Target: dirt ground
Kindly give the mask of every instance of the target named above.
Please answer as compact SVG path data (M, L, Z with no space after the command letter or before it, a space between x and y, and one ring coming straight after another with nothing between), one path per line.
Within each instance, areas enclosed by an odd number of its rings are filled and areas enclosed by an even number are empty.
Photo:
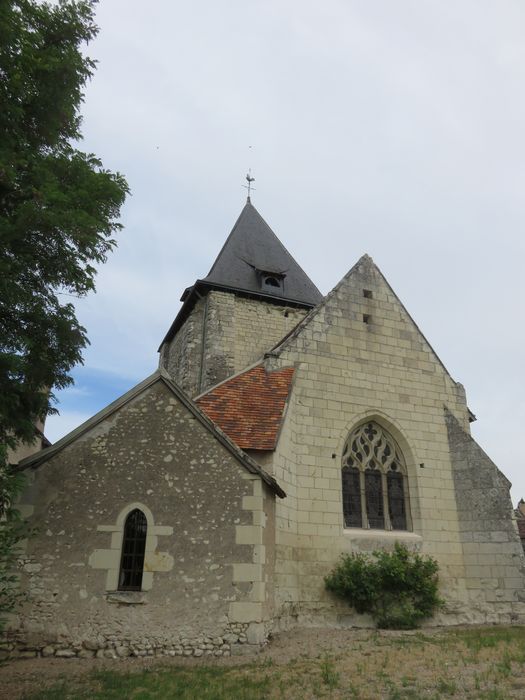
M130 657L122 659L81 659L41 658L12 660L0 665L0 699L16 700L30 693L51 685L62 677L73 678L88 674L94 670L108 669L116 671L128 672L159 665L166 667L171 665L182 666L207 665L234 666L269 660L277 665L284 665L300 657L316 657L325 653L340 653L342 648L359 641L366 643L375 633L368 631L315 629L297 630L276 635L264 649L256 655L219 658L202 657L198 659L178 657Z
M352 695L333 693L329 697L357 697L362 698L399 697L392 693L384 695L384 688L409 689L401 697L416 697L408 692L411 687L418 697L433 697L454 696L458 698L525 698L525 628L509 628L508 636L496 628L437 629L409 632L319 629L311 628L278 634L258 655L215 659L209 658L156 657L116 659L70 659L42 658L13 660L0 664L0 699L16 700L49 686L61 679L80 679L95 670L108 670L125 673L155 667L214 665L224 667L252 664L266 668L275 668L293 677L308 673L329 660L330 670L338 679L337 687L352 689ZM478 644L478 636L488 642ZM441 687L443 694L435 693Z

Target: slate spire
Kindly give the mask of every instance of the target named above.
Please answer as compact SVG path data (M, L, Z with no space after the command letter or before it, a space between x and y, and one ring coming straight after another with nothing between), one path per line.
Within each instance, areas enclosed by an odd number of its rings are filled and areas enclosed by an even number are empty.
M316 305L323 298L321 293L281 242L253 205L249 196L245 205L231 232L206 278L201 281L214 285L218 285L237 291L264 295L297 302L307 305Z
M232 292L269 301L277 301L294 306L308 308L315 307L324 297L280 241L252 204L249 196L247 201L227 239L206 278L196 280L193 286L184 290L181 299L184 303L160 345L170 342L193 309L196 301L213 289Z

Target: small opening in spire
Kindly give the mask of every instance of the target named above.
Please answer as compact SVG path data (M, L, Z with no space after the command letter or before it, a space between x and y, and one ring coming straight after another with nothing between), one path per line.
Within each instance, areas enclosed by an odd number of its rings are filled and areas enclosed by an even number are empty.
M281 286L280 280L277 277L268 275L264 277L264 284L268 286L280 288Z

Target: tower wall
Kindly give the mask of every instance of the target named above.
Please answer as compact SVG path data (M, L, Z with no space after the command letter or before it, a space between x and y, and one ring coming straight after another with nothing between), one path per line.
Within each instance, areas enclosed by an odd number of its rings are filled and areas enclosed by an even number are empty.
M190 396L196 395L200 380L200 375L203 339L204 315L206 300L202 297L195 304L189 316L184 322L172 340L163 344L160 351L159 366L167 370L175 382Z
M160 363L184 391L193 397L204 391L255 362L284 337L308 313L307 309L245 297L230 292L210 291L206 297L198 300L190 314L173 339L162 346Z

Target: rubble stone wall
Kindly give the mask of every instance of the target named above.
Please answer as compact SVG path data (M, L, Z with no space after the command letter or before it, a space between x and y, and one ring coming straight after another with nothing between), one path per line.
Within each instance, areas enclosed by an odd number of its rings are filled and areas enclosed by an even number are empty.
M265 642L260 630L265 614L260 584L273 574L262 564L256 577L253 573L255 546L265 540L264 498L273 498L257 475L249 473L181 403L160 380L36 469L22 502L37 533L29 539L21 565L21 588L29 595L19 614L10 623L1 654L76 656L176 654L189 655L226 655ZM148 524L142 591L117 590L124 518L134 508L142 509Z

